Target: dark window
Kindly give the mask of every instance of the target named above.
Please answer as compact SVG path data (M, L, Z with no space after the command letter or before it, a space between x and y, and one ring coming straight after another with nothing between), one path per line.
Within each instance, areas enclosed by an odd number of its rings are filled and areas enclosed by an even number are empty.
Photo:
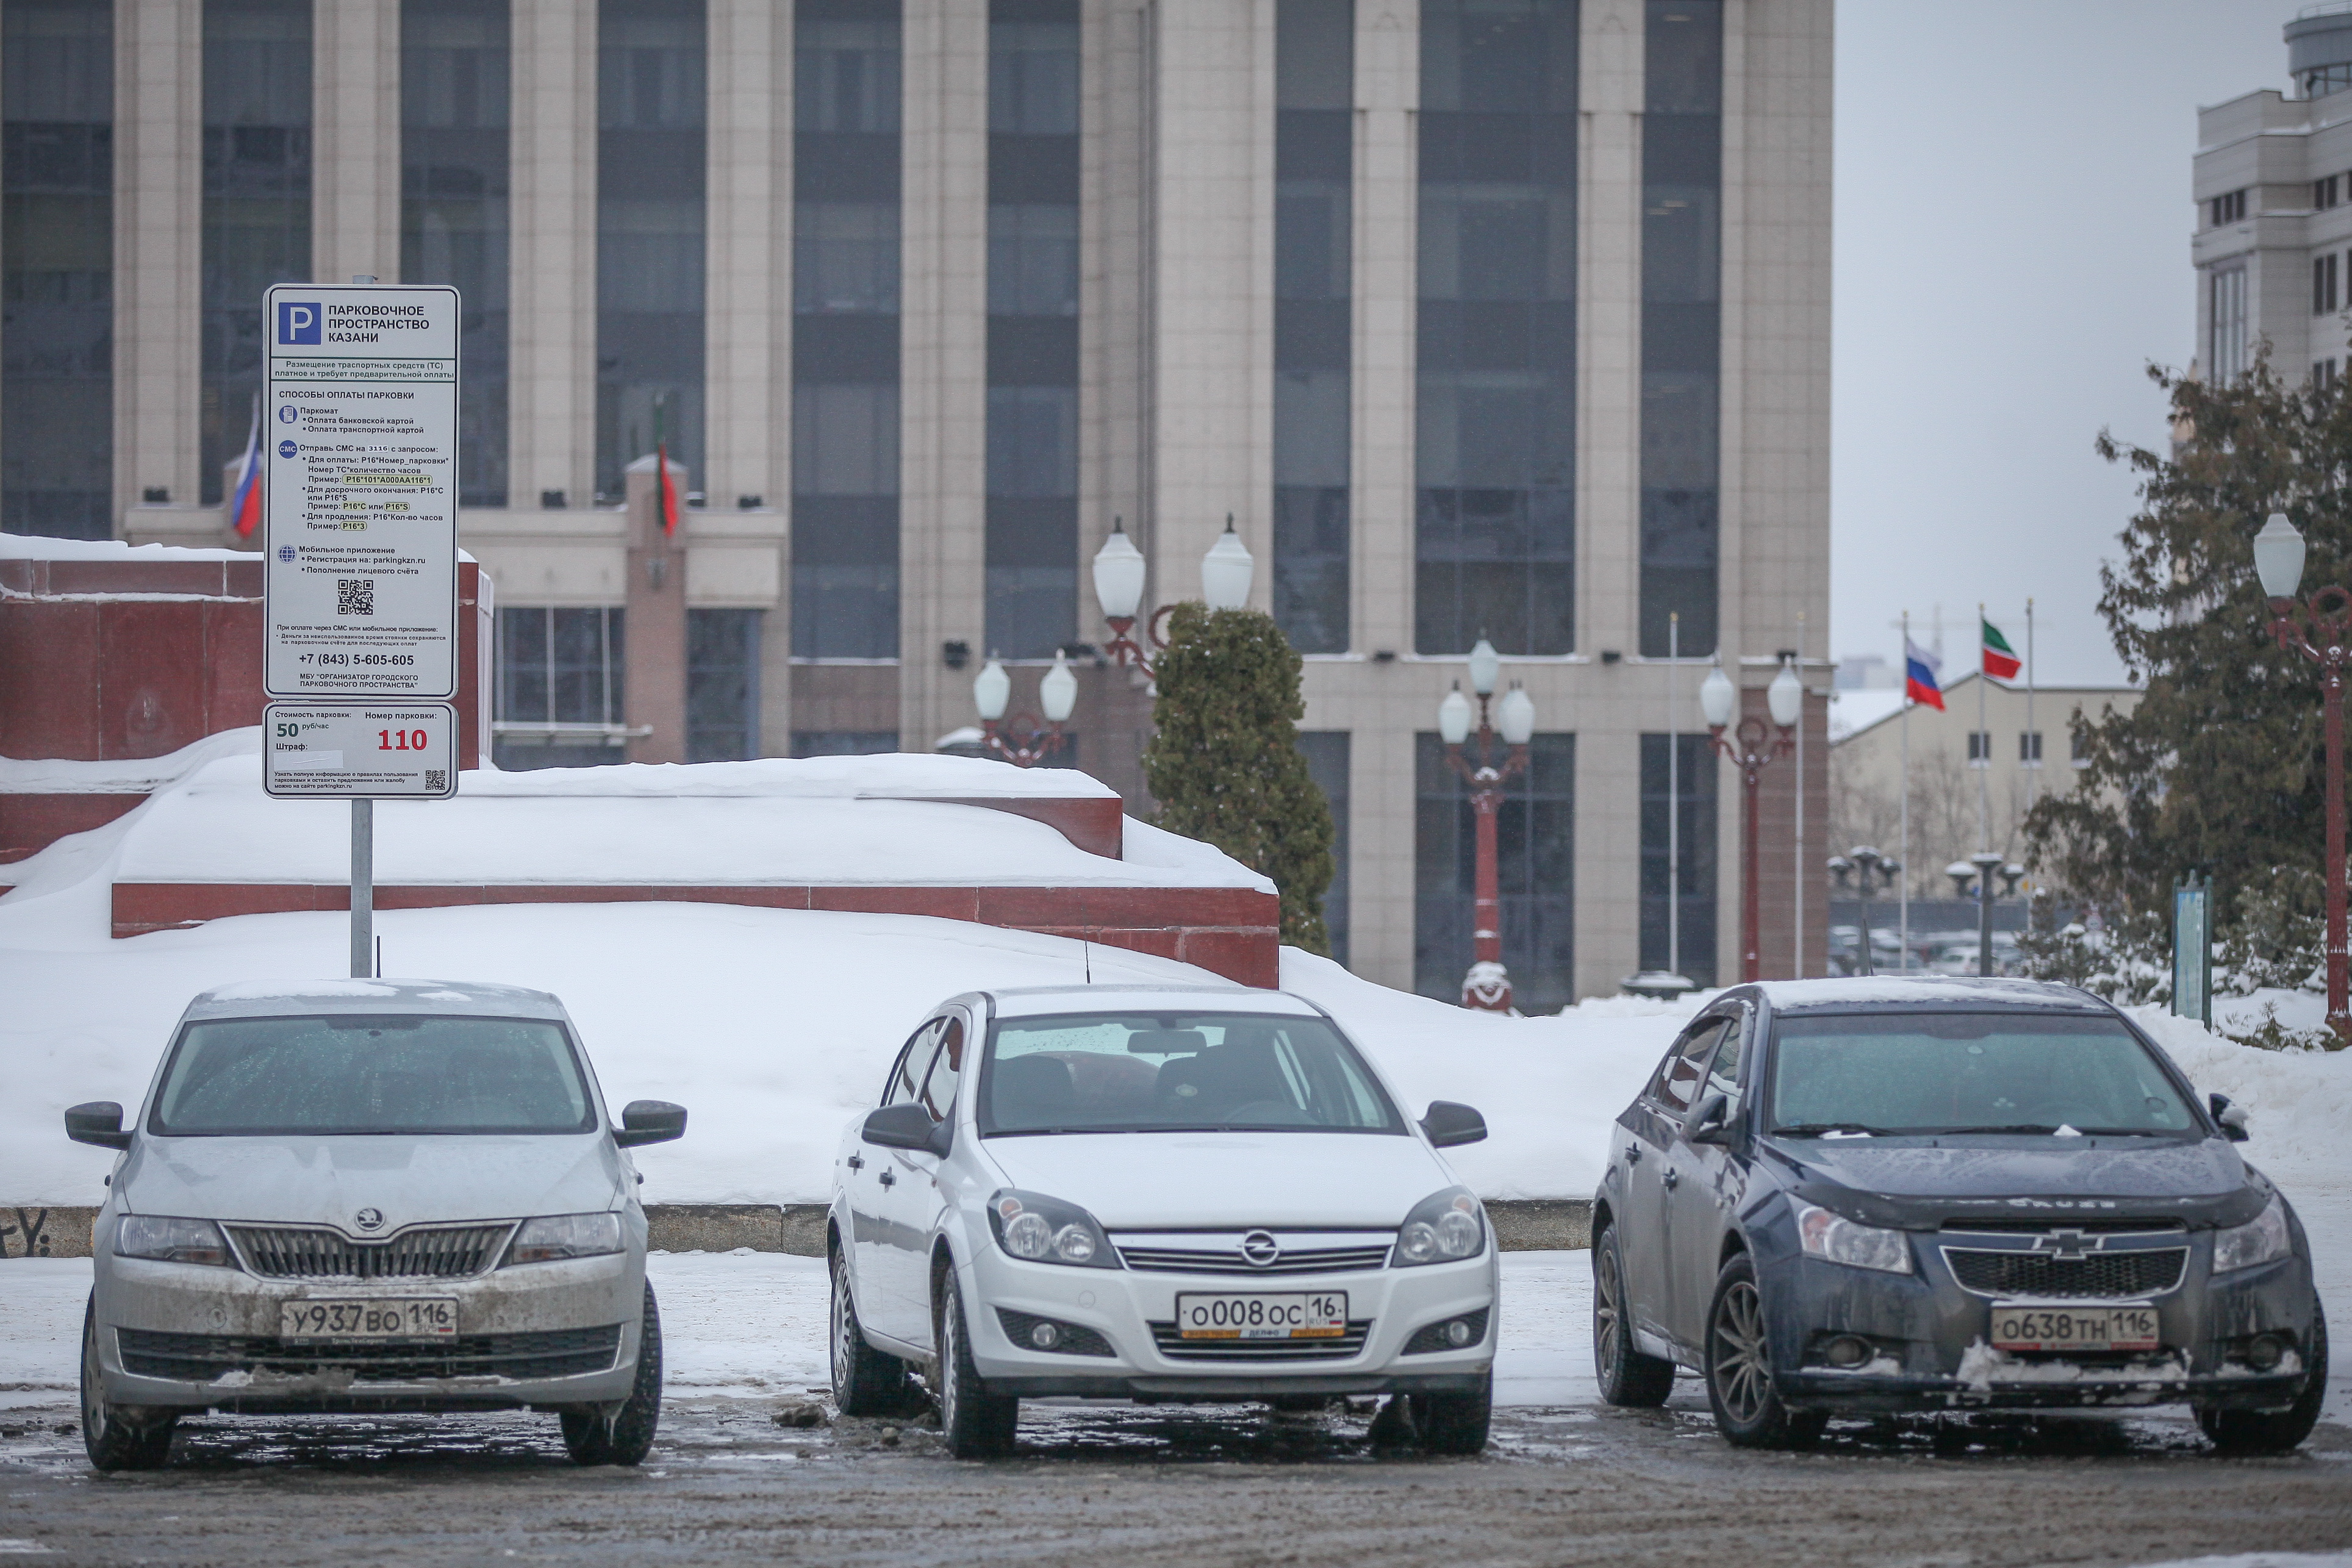
M2078 731L2070 731L2070 765L2077 768L2087 768L2092 761L2091 749L2084 735Z
M1573 999L1574 735L1538 734L1530 744L1530 768L1510 781L1497 820L1499 891L1503 906L1502 956L1521 1011L1555 1010ZM1443 744L1434 734L1416 737L1416 835L1415 989L1423 995L1457 1002L1464 976L1473 959L1476 821L1463 782L1446 764Z
M694 762L747 759L760 755L760 636L763 612L754 609L689 609L688 615L688 761Z
M2313 311L2315 315L2331 314L2337 308L2338 294L2338 254L2331 253L2313 258Z
M623 723L624 612L620 607L561 608L516 607L499 610L496 765L509 770L600 765L625 760L616 729Z
M1991 753L1991 736L1990 731L1970 731L1968 739L1968 755L1970 765L1974 767L1989 767Z
M1297 747L1307 759L1311 778L1326 797L1335 824L1334 874L1324 897L1323 913L1332 957L1343 966L1349 962L1349 911L1348 883L1350 741L1349 731L1299 731Z
M1686 733L1672 737L1676 744L1670 754L1668 736L1650 733L1641 737L1641 868L1640 964L1645 970L1677 970L1705 988L1716 984L1717 810L1717 760L1706 736ZM1675 884L1675 907L1679 927L1669 929L1669 883ZM1670 842L1669 810L1675 813Z
M1573 645L1578 7L1575 0L1426 0L1422 8L1414 646L1423 653L1463 653L1485 632L1505 654L1565 654Z
M2021 764L2029 767L2039 767L2042 759L2042 733L2038 731L2020 732L2019 739L2020 743L2019 751Z
M104 0L12 0L0 18L0 531L88 539L111 537L112 5Z
M793 655L803 658L896 659L899 637L900 175L901 24L899 0L801 0L795 8L794 277L793 392Z
M793 730L791 737L791 753L795 758L891 754L899 750L899 733L895 730L860 731L838 730Z
M599 0L598 159L597 490L608 501L623 496L625 467L663 444L696 486L704 481L704 437L707 39L706 0Z
M2325 66L2301 73L2298 78L2305 99L2328 96L2352 87L2352 64L2338 63Z
M1276 14L1276 147L1274 434L1274 604L1276 620L1296 648L1307 653L1344 653L1349 645L1352 84L1354 0L1280 0Z
M2313 204L2315 210L2327 210L2338 204L2341 176L2332 175L2315 180L2313 186Z
M1706 1020L1692 1027L1662 1061L1646 1091L1647 1097L1662 1108L1678 1114L1688 1110L1699 1087L1708 1054L1727 1028L1727 1020Z
M2315 361L2312 373L2314 384L2318 389L2325 390L2335 385L2338 372L2338 361L2333 358Z
M2209 226L2217 227L2245 220L2248 209L2248 190L2242 189L2211 199L2209 203Z
M223 499L225 465L241 458L257 423L262 367L262 295L270 285L311 278L312 5L310 0L204 0L200 500L213 506Z
M403 189L401 277L408 283L447 283L459 288L462 304L460 350L465 386L459 403L460 503L472 507L507 505L510 149L510 19L509 0L403 0L401 63Z

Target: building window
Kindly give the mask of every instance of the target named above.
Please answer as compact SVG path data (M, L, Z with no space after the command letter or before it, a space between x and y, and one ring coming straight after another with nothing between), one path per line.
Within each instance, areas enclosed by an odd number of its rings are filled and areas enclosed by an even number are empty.
M1274 604L1276 618L1295 647L1305 653L1344 653L1349 643L1353 0L1280 0L1276 15L1276 265L1274 423Z
M897 730L793 730L791 738L792 756L797 758L839 756L876 755L896 753L899 747L899 736Z
M597 426L596 488L604 500L623 497L625 467L664 443L695 485L704 480L705 269L707 124L707 18L704 0L599 0Z
M622 746L625 611L617 607L565 608L509 607L498 611L499 650L494 758L499 768L514 770L617 763L625 759Z
M1578 7L1575 0L1425 0L1422 6L1414 647L1423 654L1461 654L1486 633L1505 654L1564 654L1573 648Z
M404 282L450 284L459 288L463 309L459 347L466 385L459 405L459 500L464 507L507 506L511 17L509 0L404 0L401 11L402 163L401 277Z
M688 762L744 760L760 756L760 636L763 612L756 609L689 609L688 612Z
M990 0L989 224L985 492L985 641L988 651L1014 658L1045 658L1076 635L1077 581L1078 235L1080 26L1078 0Z
M111 537L112 525L112 6L108 0L14 0L0 15L0 531L92 539Z
M2245 220L2248 210L2248 190L2241 189L2209 200L2209 227L2218 227Z
M1719 461L1718 457L1722 54L1722 0L1647 0L1646 110L1643 120L1643 239L1640 647L1646 656L1669 653L1669 615L1679 612L1681 653L1706 654L1717 642Z
M2312 381L2315 389L2324 391L2333 386L2336 382L2338 372L2338 361L2335 357L2315 361L2312 371Z
M2352 64L2338 63L2325 66L2301 73L2298 79L2305 99L2326 97L2352 87Z
M2338 256L2333 252L2313 259L2313 311L2315 316L2332 313L2337 308Z
M2039 731L2020 732L2019 758L2021 766L2029 768L2040 768L2042 763L2042 733Z
M311 276L312 0L204 0L200 501L217 506L224 494L224 466L242 456L257 417L262 366L262 296L275 283L308 281Z
M896 659L899 634L899 530L901 27L899 0L800 0L795 7L794 304L793 369L793 655L799 658Z
M2217 382L2233 380L2246 371L2247 363L2246 302L2246 271L2242 266L2211 272L2209 276L2209 354L2211 376Z
M2340 183L2344 177L2339 175L2330 175L2315 181L2313 187L2313 204L2315 210L2328 210L2338 204L2340 197Z
M1969 765L1974 768L1989 768L1991 752L1991 736L1990 731L1975 730L1969 733L1968 740L1968 753Z
M1679 971L1704 988L1714 985L1717 969L1717 757L1706 735L1684 734L1670 737L1677 746L1672 754L1664 734L1641 736L1640 965L1643 969L1664 971L1679 961ZM1678 931L1669 930L1669 885L1678 907ZM1676 813L1675 841L1669 842L1669 810Z
M1530 768L1509 783L1497 821L1503 959L1514 983L1516 1005L1524 1012L1554 1011L1573 1000L1573 842L1575 736L1538 733L1530 743ZM1416 737L1416 826L1415 989L1423 996L1458 1002L1462 980L1473 958L1475 819L1462 781L1447 765L1443 744L1434 733Z
M1346 731L1301 731L1297 735L1297 746L1307 761L1311 778L1326 797L1334 821L1334 875L1325 894L1322 909L1331 956L1343 966L1349 964L1349 846L1350 734Z
M2092 758L2084 736L2079 732L2072 732L2070 736L2070 765L2077 769L2085 768L2091 766Z

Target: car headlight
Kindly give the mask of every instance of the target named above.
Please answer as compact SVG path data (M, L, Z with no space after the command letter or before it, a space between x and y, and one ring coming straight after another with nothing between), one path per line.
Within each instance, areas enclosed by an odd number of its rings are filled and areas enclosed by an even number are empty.
M2214 1244L2212 1271L2219 1273L2256 1266L2287 1256L2291 1250L2291 1239L2284 1206L2275 1195L2252 1221L2217 1232Z
M1013 1188L996 1193L987 1204L990 1224L999 1246L1011 1256L1025 1260L1116 1270L1122 1266L1099 1224L1081 1207L1051 1197Z
M235 1266L219 1226L212 1220L131 1214L120 1219L114 1250L117 1256L212 1266Z
M621 1252L624 1244L620 1214L610 1212L541 1217L526 1220L517 1230L501 1266L583 1258Z
M1840 1264L1904 1274L1914 1272L1912 1251L1903 1231L1863 1225L1815 1206L1791 1199L1803 1252Z
M1406 1267L1454 1261L1475 1256L1484 1249L1486 1239L1486 1225L1481 1206L1466 1187L1454 1186L1435 1193L1414 1207L1400 1228L1393 1255L1393 1267Z

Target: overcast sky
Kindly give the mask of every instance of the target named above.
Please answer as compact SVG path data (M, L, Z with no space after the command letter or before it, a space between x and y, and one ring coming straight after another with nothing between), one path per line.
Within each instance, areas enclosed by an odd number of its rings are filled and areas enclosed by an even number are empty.
M2142 372L2147 361L2184 365L2193 351L2190 177L2197 107L2287 84L2281 27L2302 5L2268 0L1840 0L1837 13L1832 650L1837 655L1899 653L1898 612L1923 623L1942 605L1948 679L1975 666L1972 616L1980 598L2022 654L2024 600L2035 598L2039 676L2045 684L2122 678L2096 612L2099 566L2133 508L2132 478L2091 449L2101 427L2145 446L2162 444L2164 402Z

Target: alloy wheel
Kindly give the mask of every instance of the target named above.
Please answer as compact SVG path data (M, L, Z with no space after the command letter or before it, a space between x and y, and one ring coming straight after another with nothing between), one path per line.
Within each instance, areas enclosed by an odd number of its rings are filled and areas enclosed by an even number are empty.
M1617 1354L1619 1334L1622 1332L1618 1273L1614 1247L1604 1247L1596 1259L1594 1313L1596 1364L1605 1369L1613 1364Z
M1712 1369L1722 1406L1735 1422L1744 1427L1758 1420L1771 1392L1759 1294L1753 1281L1742 1279L1732 1283L1721 1297L1712 1331Z
M950 1432L956 1429L961 1398L960 1382L956 1370L961 1352L960 1338L960 1314L953 1301L941 1307L939 1341L940 1375L938 1381L938 1395L942 1429Z
M837 1269L833 1275L829 1307L831 1374L835 1388L844 1387L854 1374L854 1347L851 1343L850 1315L845 1306L845 1296L849 1286Z

